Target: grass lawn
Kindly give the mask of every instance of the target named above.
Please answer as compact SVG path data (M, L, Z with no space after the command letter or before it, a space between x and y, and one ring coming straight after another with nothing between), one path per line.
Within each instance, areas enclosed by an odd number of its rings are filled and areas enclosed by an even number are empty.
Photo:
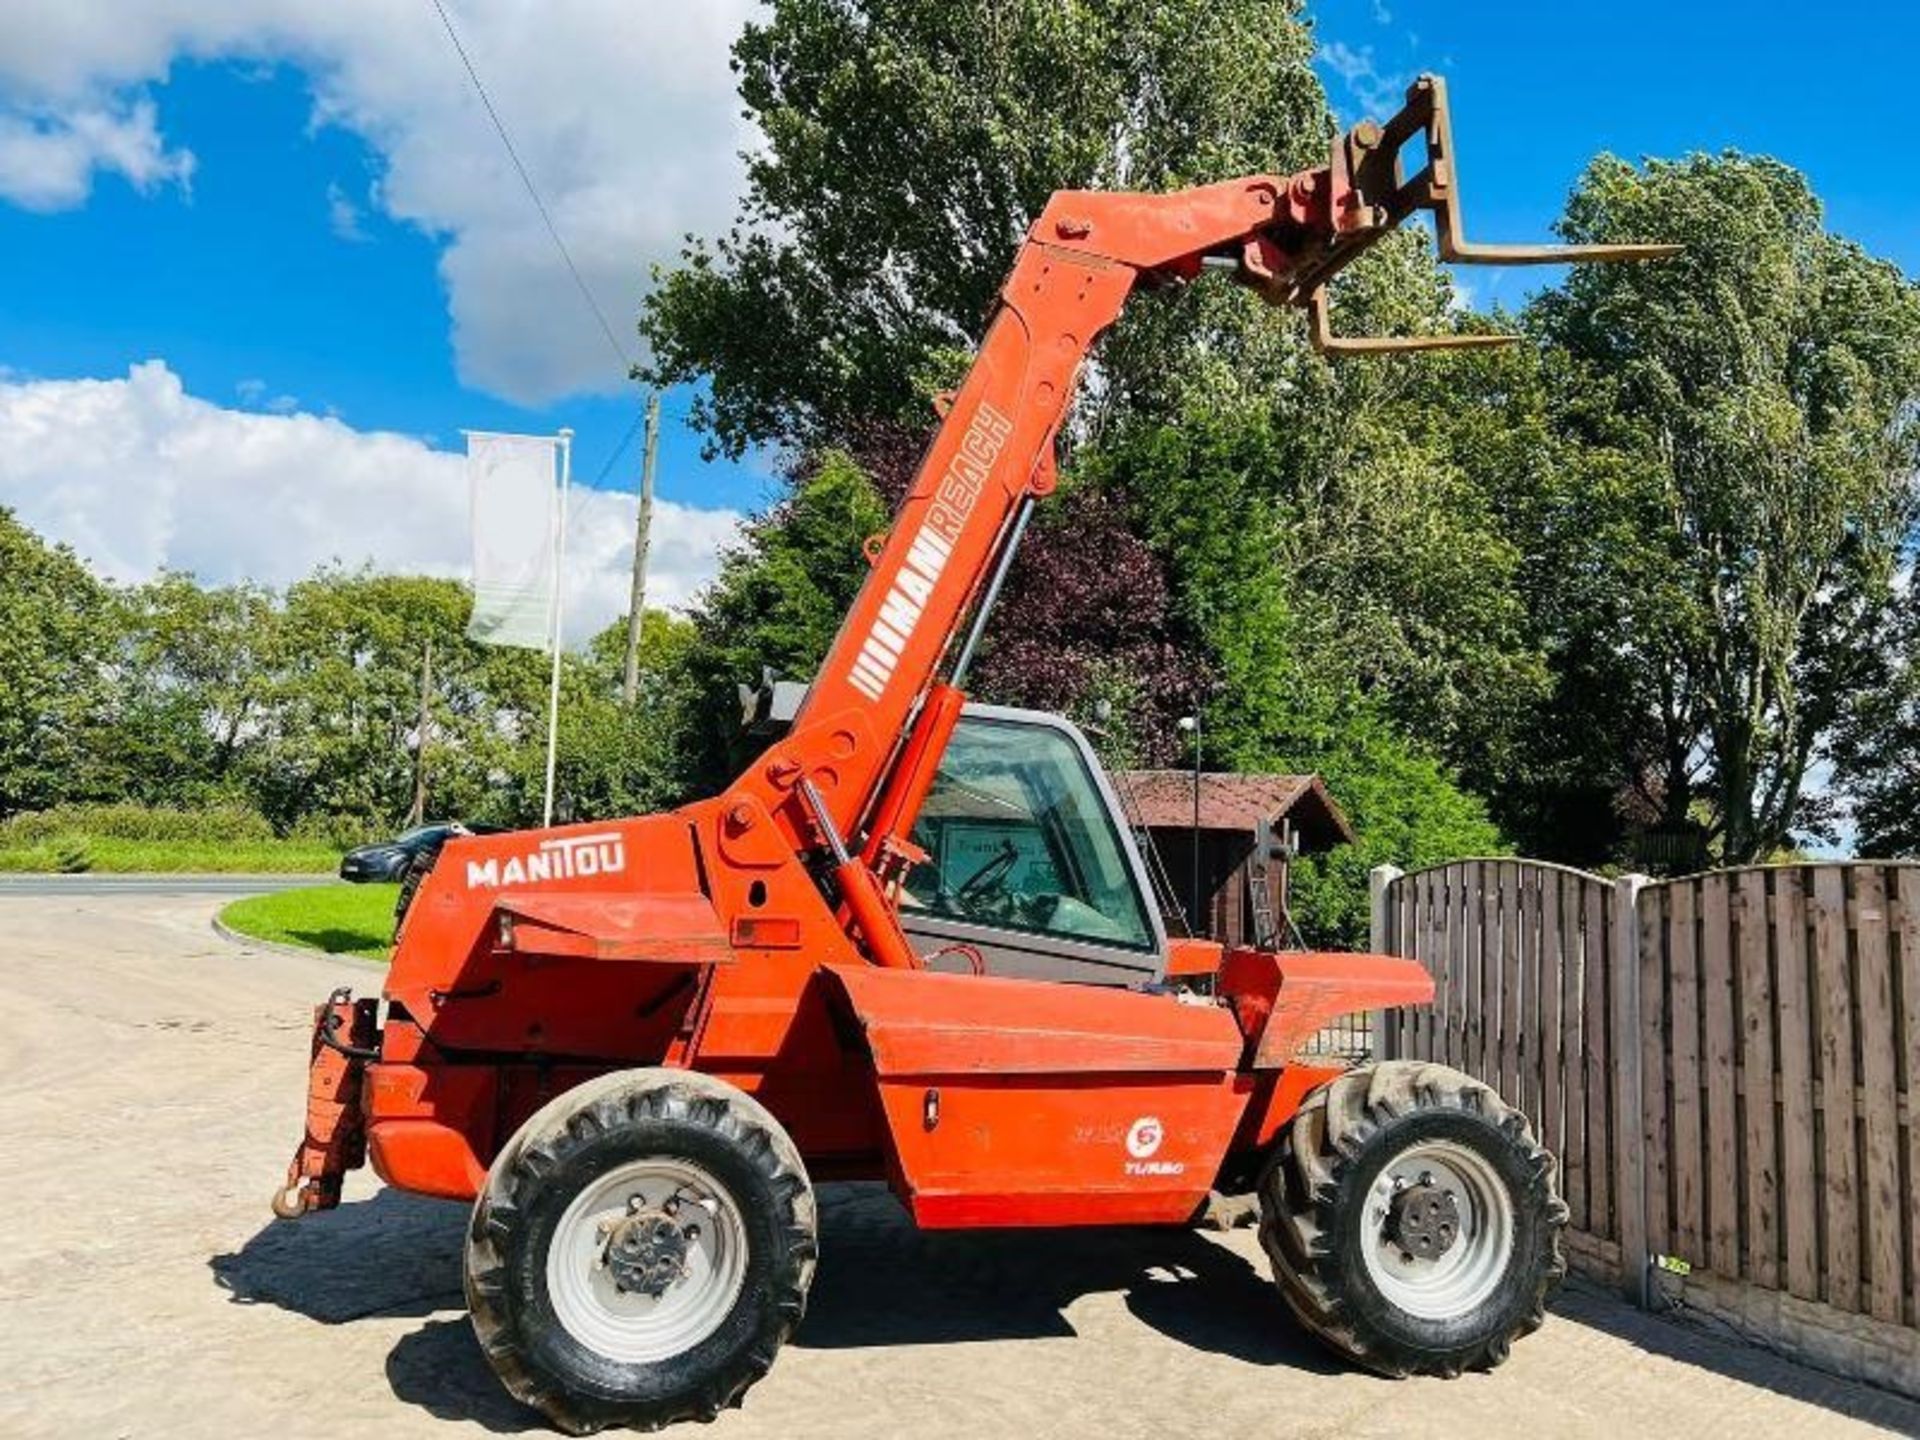
M226 842L128 839L90 836L61 838L0 846L0 872L55 872L78 869L93 873L331 873L339 867L340 851L311 841L277 840ZM85 865L73 865L75 840L84 845Z
M234 931L258 939L383 960L388 958L393 924L393 910L399 887L391 884L354 885L341 883L287 890L238 900L221 911L220 919Z

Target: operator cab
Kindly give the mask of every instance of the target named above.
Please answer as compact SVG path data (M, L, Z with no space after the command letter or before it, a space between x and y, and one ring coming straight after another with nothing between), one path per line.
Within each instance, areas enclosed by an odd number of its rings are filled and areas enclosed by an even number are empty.
M1162 978L1166 936L1136 844L1105 773L1084 735L1067 720L1044 712L969 704L958 723L911 836L929 858L909 872L901 899L900 924L917 951L938 970L966 970L976 953L988 974L1125 987Z

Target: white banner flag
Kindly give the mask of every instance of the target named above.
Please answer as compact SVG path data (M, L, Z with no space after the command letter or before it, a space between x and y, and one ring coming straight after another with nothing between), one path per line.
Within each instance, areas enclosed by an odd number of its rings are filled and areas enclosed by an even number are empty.
M467 634L480 643L547 649L553 643L560 520L557 460L560 438L468 432L467 467L471 494L474 606Z

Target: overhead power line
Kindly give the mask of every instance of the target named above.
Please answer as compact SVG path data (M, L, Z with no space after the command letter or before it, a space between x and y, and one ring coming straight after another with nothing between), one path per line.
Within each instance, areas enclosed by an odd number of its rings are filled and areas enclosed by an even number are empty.
M646 416L643 408L635 417L612 452L602 465L593 483L592 488L598 489L603 487L604 483L616 464L626 452L645 422Z
M626 370L630 370L633 362L601 307L583 278L517 150L499 113L489 95L441 0L430 0L476 92L547 231L579 291L596 318L609 345ZM623 450L633 437L630 431L619 450Z

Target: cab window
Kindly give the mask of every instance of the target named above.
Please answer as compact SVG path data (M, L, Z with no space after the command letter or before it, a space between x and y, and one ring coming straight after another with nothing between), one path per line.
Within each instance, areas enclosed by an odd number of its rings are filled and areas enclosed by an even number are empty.
M911 872L906 885L908 902L936 915L1066 938L1138 948L1152 947L1152 932L1111 815L1081 750L1067 735L1050 727L966 716L957 727L912 836L930 858Z

